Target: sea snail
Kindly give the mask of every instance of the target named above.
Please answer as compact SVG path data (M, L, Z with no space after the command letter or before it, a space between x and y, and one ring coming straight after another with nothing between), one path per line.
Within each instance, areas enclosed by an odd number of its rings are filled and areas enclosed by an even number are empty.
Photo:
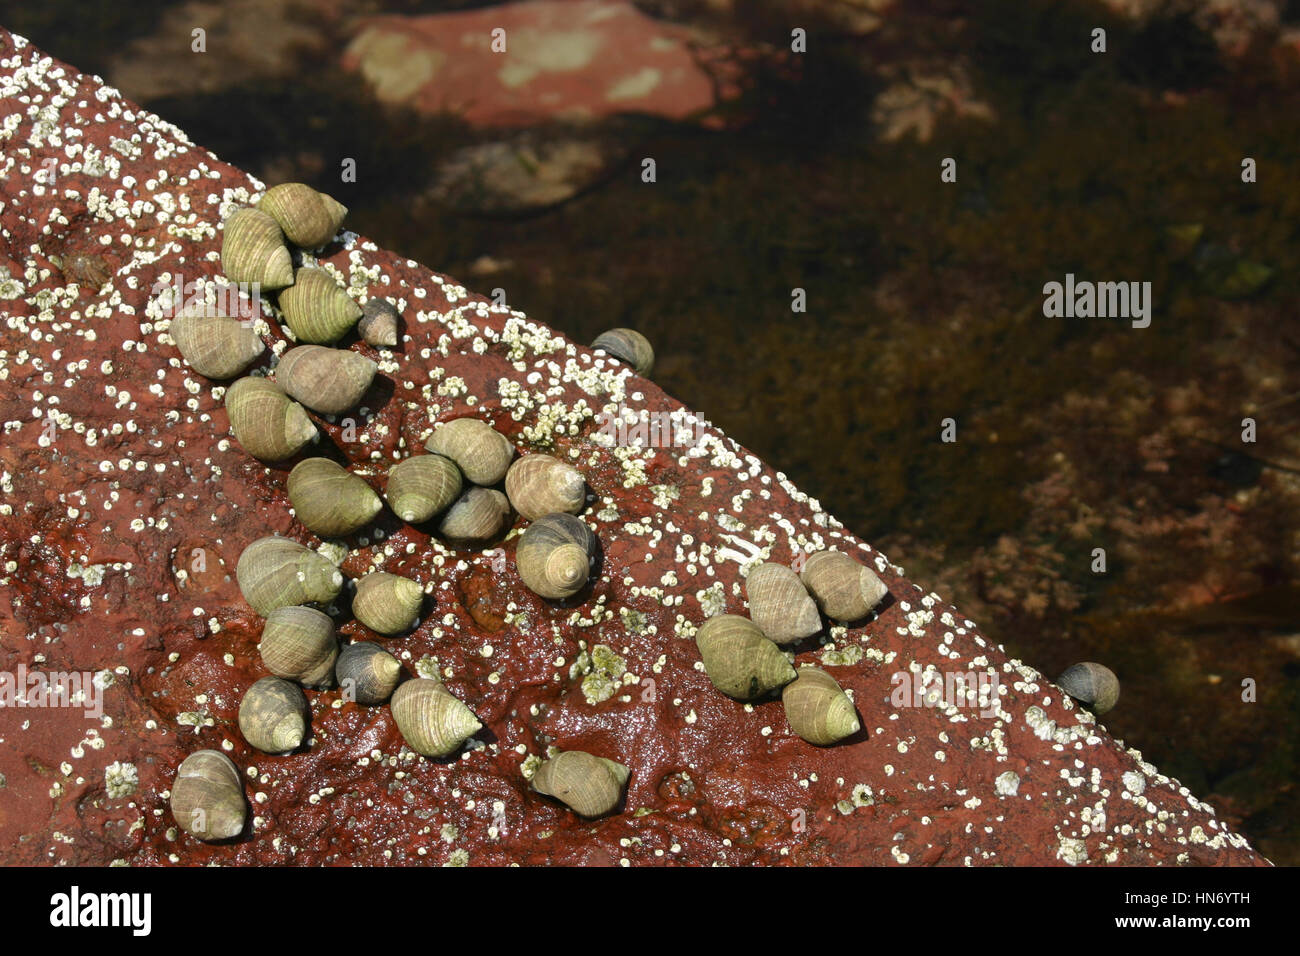
M225 221L221 257L223 272L234 283L256 283L263 293L291 286L295 280L291 257L280 227L273 217L249 206L235 210Z
M494 489L471 486L465 490L440 520L438 530L453 546L472 547L484 544L497 538L507 529L511 512L509 502L505 495Z
M527 527L519 539L516 551L516 564L520 578L531 591L546 599L563 599L575 595L588 581L596 555L597 538L585 522L571 514L558 513L542 516Z
M577 469L551 456L543 454L532 454L520 458L510 466L505 479L506 494L515 510L528 521L534 521L548 514L557 513L579 514L585 502L585 480Z
M1112 709L1119 699L1120 687L1117 676L1108 668L1101 664L1093 662L1082 662L1070 666L1058 678L1056 682L1067 694L1091 708L1094 713L1100 715Z
M223 380L233 378L244 372L265 350L264 342L250 324L229 316L186 312L177 313L171 320L169 334L188 364L200 374L210 379Z
M469 481L479 486L491 486L502 480L516 451L509 439L478 418L461 418L449 421L438 427L426 443L426 450L443 455L456 463Z
M265 666L273 675L313 687L329 686L332 682L339 651L333 623L329 616L315 609L301 606L283 606L268 614L258 648Z
M778 563L766 562L751 569L746 580L746 590L751 619L762 631L767 638L777 644L795 643L819 632L822 626L821 618L816 604L795 572Z
M300 404L291 400L275 383L260 377L244 377L232 384L225 393L225 404L235 438L249 454L264 461L277 462L290 458L318 436L317 429Z
M375 643L362 641L353 643L343 649L335 665L335 676L345 698L350 698L362 704L380 704L388 700L401 677L401 664L395 657Z
M411 579L385 572L372 572L356 579L352 610L357 620L370 629L384 635L398 634L411 628L417 621L424 594L421 585Z
M259 615L268 616L279 607L314 603L323 604L332 601L340 592L344 579L342 573L325 557L287 538L270 536L253 541L241 554L236 567L236 578L243 597Z
M601 350L632 367L638 375L645 376L652 370L655 356L649 340L638 331L628 328L615 328L602 333L592 344L591 348Z
M331 197L303 183L291 182L271 187L257 204L257 208L274 219L290 242L297 246L308 249L316 249L328 243L337 233L347 213L347 209Z
M378 348L392 348L398 344L400 315L395 307L385 299L372 298L363 305L362 316L358 322L357 329L363 340L369 344Z
M352 329L362 314L362 310L328 272L320 268L306 267L298 270L293 285L279 294L278 303L285 321L299 342L322 344L334 343Z
M424 522L447 509L461 495L463 480L459 468L448 458L434 453L406 458L392 466L388 475L385 496L391 509L404 521L414 523Z
M628 767L612 760L596 757L583 751L564 751L545 761L536 771L532 779L532 787L538 792L562 801L582 817L598 817L616 808L630 775Z
M823 612L831 619L842 622L856 621L866 616L888 594L888 588L873 571L859 564L843 551L821 551L808 556L800 578Z
M782 699L787 719L792 730L805 740L816 745L827 746L858 732L861 728L853 703L834 678L825 671L815 667L804 667L799 670L796 679L785 686L782 692Z
M696 640L708 677L718 690L734 699L744 701L753 700L785 685L796 678L796 672L783 652L748 618L723 614L709 619L697 631Z
M299 521L313 532L324 537L340 537L350 535L367 525L384 507L379 497L364 480L330 459L316 457L304 459L293 468L286 481L287 493Z
M336 349L318 345L301 345L286 351L275 370L275 380L290 397L318 413L339 415L356 406L372 383L378 367L375 362L356 352L346 349Z
M293 683L278 677L264 677L253 684L244 695L238 711L238 723L245 740L256 749L269 754L284 754L298 748L306 738L310 716L310 709L303 691Z
M246 820L247 808L243 793L242 782L238 768L224 753L206 748L193 753L181 763L171 788L170 805L175 822L186 832L198 839L211 842L232 838L242 831Z
M392 695L390 708L398 728L406 742L412 749L426 757L445 757L457 750L465 741L483 726L469 708L447 690L440 681L424 678L416 678L401 684Z

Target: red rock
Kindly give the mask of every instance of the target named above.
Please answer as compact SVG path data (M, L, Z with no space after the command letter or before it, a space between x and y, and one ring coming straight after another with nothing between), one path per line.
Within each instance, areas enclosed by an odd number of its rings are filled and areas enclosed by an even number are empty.
M1202 803L1123 746L1033 669L1008 658L953 608L917 585L744 448L702 423L697 448L612 449L604 443L592 415L612 405L693 425L696 417L657 388L544 327L351 233L322 253L360 296L386 295L402 310L409 339L390 355L352 344L381 362L381 382L352 442L340 422L319 423L357 467L373 469L422 444L434 421L470 414L485 416L522 448L551 438L555 454L576 457L598 502L587 514L604 548L598 579L567 606L544 602L519 584L509 540L502 551L454 552L389 515L341 564L350 577L376 564L430 585L432 610L410 636L384 641L409 667L433 656L447 686L485 725L459 757L426 761L405 749L387 708L341 703L338 691L309 691L314 739L306 752L273 758L250 751L234 722L242 692L264 673L255 647L263 622L244 604L230 572L244 545L271 532L318 544L290 515L283 485L292 462L264 468L230 440L220 389L190 373L165 335L166 303L153 296L155 284L218 275L220 223L232 206L255 199L262 184L188 142L179 131L9 34L0 31L0 97L7 122L0 182L0 308L4 313L0 399L0 587L0 678L19 669L100 673L103 717L75 708L0 707L0 862L77 864L722 863L1036 864L1066 862L1265 864ZM855 697L865 731L832 748L813 747L789 732L778 700L746 707L718 694L700 669L691 631L712 611L743 612L741 566L760 552L789 563L800 549L836 545L876 568L892 593L878 618L833 634L834 648L799 647L800 663L820 662ZM253 819L250 834L228 845L206 845L174 830L166 795L182 758L205 747L226 751L244 773ZM624 806L612 816L585 822L530 789L522 769L551 744L615 759L632 769ZM892 705L891 674L929 669L999 676L998 712ZM116 273L98 290L70 284L50 258L70 244L113 251ZM54 187L35 174L57 159ZM273 319L266 336L280 349L285 341ZM343 617L342 632L362 637L364 628Z

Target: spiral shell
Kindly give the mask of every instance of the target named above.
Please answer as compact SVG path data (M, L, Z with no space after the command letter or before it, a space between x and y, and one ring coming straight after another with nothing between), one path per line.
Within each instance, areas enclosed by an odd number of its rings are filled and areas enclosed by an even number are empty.
M356 590L352 603L353 612L357 620L370 629L384 635L392 635L408 630L416 623L423 600L423 588L416 582L401 576L385 572L372 572L357 579L355 583Z
M1067 694L1091 708L1095 714L1100 715L1112 709L1119 699L1120 687L1118 679L1112 670L1101 664L1094 662L1082 662L1070 666L1058 678L1056 682Z
M591 348L600 350L632 367L638 375L645 376L652 370L655 358L653 349L648 339L636 330L628 328L614 328L600 334L592 344Z
M749 619L735 615L718 615L705 622L697 631L696 640L708 677L718 690L734 699L743 701L756 699L787 684L796 678L796 672L780 649Z
M291 457L320 434L301 405L289 399L276 384L260 377L244 377L230 386L225 395L225 405L235 438L248 453L262 461L277 462Z
M596 553L597 539L586 523L572 514L547 514L532 523L520 536L516 551L516 562L520 578L527 587L539 596L550 599L564 599L576 594L588 581Z
M401 664L395 657L376 644L364 641L351 644L340 653L335 668L336 678L345 695L362 704L380 704L388 700L401 678Z
M426 521L448 508L462 492L463 482L459 468L449 459L435 454L414 456L400 461L390 469L385 492L385 496L392 510L405 521L417 523Z
M490 486L502 480L514 455L515 448L507 438L482 420L474 418L462 418L449 421L438 427L426 443L426 450L446 456L455 462L469 481L479 486Z
M450 542L459 547L473 547L487 543L499 537L507 527L511 511L508 499L499 491L474 486L465 490L442 518L438 526L439 532Z
M853 703L834 678L820 668L806 667L800 669L795 680L785 686L782 692L782 699L787 719L792 730L805 740L816 745L827 746L858 732L861 728Z
M274 218L252 207L236 209L225 221L221 257L223 272L234 283L257 283L262 293L292 286L295 280L291 258L281 230Z
M223 380L236 377L246 370L265 350L264 342L250 325L233 317L182 312L171 318L169 333L187 363L200 374L210 379Z
M329 602L338 595L344 580L340 571L325 557L291 540L276 536L268 536L254 541L242 553L236 566L236 579L246 601L260 615L266 617L279 607Z
M809 556L800 577L822 611L831 619L842 622L856 621L866 616L888 593L888 588L874 572L856 562L847 554L837 551L822 551Z
M372 520L383 507L380 498L363 479L351 473L331 459L309 458L298 463L289 474L286 486L288 496L299 521L311 531L325 537L338 537L353 534Z
M585 480L577 469L549 455L533 454L518 459L510 466L505 479L506 494L515 510L527 520L533 521L547 514L560 513L579 514L585 502Z
M299 342L322 344L334 343L352 329L363 311L336 282L332 276L322 269L307 267L298 270L293 286L280 293L278 303L285 321Z
M274 218L290 242L302 248L315 249L327 244L337 233L347 213L347 209L331 197L303 183L284 183L270 188L256 206Z
M401 684L392 695L390 709L400 732L410 748L426 757L445 757L452 753L483 726L467 706L449 692L440 681L423 678L416 678Z
M364 341L377 348L392 348L398 344L400 315L395 307L385 299L373 298L364 303L362 316L358 323L358 331Z
M328 615L312 608L300 606L285 606L273 610L267 618L258 648L264 665L273 675L313 687L330 687L339 652L334 625Z
M767 561L751 569L746 580L746 590L751 619L772 642L779 644L795 643L819 632L822 625L817 606L796 573L788 567Z
M210 842L229 839L242 833L246 819L247 809L238 768L226 755L216 750L207 749L194 752L181 763L171 788L170 807L177 825L192 836Z
M269 754L283 754L298 748L306 738L310 717L310 709L303 691L293 683L278 677L264 677L253 684L244 695L238 711L238 723L245 740L256 749Z
M376 362L354 351L315 345L301 345L286 351L275 370L275 378L287 394L312 410L325 414L341 414L357 405L373 381L377 368Z
M536 771L532 779L532 787L538 792L560 800L581 816L591 818L608 813L617 806L630 775L628 767L612 760L597 757L582 751L564 751L545 761Z

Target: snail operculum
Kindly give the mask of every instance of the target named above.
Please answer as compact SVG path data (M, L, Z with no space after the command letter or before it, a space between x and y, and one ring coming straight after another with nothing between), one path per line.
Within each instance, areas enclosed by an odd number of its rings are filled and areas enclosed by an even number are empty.
M559 799L580 815L589 818L603 815L616 808L630 775L629 769L620 763L581 751L564 751L545 761L536 771L532 779L532 787L542 794Z
M470 709L446 689L440 681L424 678L415 678L400 685L392 695L390 709L400 732L410 748L426 757L447 757L461 746L483 726Z
M516 550L516 564L521 579L530 590L542 597L550 599L565 599L575 594L585 586L590 576L597 552L597 538L585 522L571 514L557 513L543 516L532 523L521 535Z
M283 754L299 748L306 737L310 718L310 709L305 696L300 688L287 680L277 677L264 677L253 684L245 694L238 711L238 723L245 740L254 748L269 754Z
M206 748L193 753L181 763L171 788L170 804L174 820L184 831L197 838L208 842L229 839L241 834L246 820L247 809L238 768L224 753Z
M753 700L782 687L795 679L796 673L786 656L751 620L740 616L723 614L709 619L697 630L696 641L708 677L718 690L734 699L744 701Z

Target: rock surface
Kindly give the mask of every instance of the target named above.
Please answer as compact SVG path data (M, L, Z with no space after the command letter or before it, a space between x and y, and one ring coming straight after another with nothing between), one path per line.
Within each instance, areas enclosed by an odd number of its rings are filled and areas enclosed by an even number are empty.
M215 295L222 219L264 186L188 141L181 131L0 30L3 165L0 169L0 421L0 587L0 671L90 672L104 689L102 716L81 707L0 707L0 862L81 864L501 864L506 863L1265 864L1211 809L1117 741L1032 667L1009 659L956 610L912 582L776 472L641 378L546 327L347 231L320 258L359 300L384 295L403 311L407 339L391 352L350 344L382 364L356 424L318 418L328 441L378 488L388 464L421 446L437 420L482 415L522 448L546 449L583 469L596 500L586 511L604 550L595 582L564 606L537 599L518 582L512 537L498 550L459 553L389 515L344 548L315 538L293 519L283 487L292 462L268 469L230 440L221 388L191 372L166 334L178 277ZM387 708L342 703L338 691L310 691L313 741L305 752L272 758L250 750L234 722L241 694L264 673L256 648L262 622L239 596L232 570L243 547L266 533L282 533L337 557L349 578L377 566L426 584L426 613L412 635L383 641L412 673L437 674L485 725L462 754L436 762L406 749ZM763 557L791 564L801 552L835 546L877 570L891 591L877 618L796 646L798 662L822 665L853 695L865 729L835 747L813 747L789 732L778 700L744 706L716 693L701 670L692 632L711 613L745 613L742 570ZM244 773L252 826L231 844L205 845L176 830L166 798L181 759L205 746L226 751ZM615 759L632 770L624 802L612 816L585 822L530 789L526 776L551 745ZM892 675L978 674L999 682L993 706L895 706ZM657 449L599 427L596 414L616 411L693 431L690 443ZM288 344L271 311L261 331L278 356ZM341 633L372 638L344 609Z

